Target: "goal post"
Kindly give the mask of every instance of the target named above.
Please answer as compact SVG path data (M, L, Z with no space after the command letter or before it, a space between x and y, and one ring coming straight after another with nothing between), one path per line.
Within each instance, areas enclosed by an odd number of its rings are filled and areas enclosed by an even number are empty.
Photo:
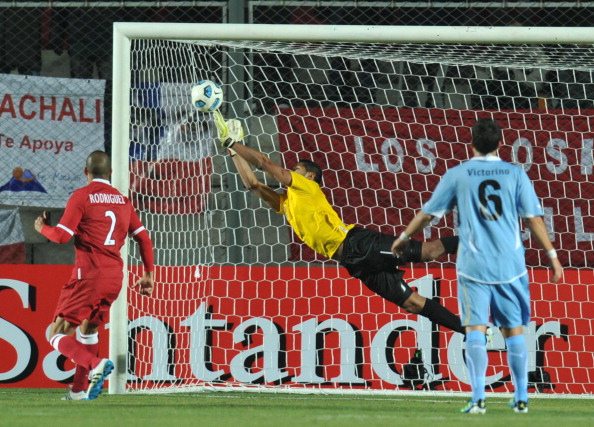
M110 311L110 357L117 365L108 385L110 393L183 391L200 389L340 393L468 392L462 336L436 326L423 317L411 315L369 291L333 261L320 258L298 242L282 218L244 190L231 163L217 144L211 116L192 109L189 88L201 78L221 82L225 94L222 115L241 119L247 130L246 142L290 168L301 158L313 159L324 168L323 191L346 222L398 235L426 200L445 170L469 158L470 128L477 117L494 117L505 130L500 156L525 168L544 204L546 225L566 272L561 285L549 284L546 257L523 230L533 303L532 320L526 331L529 352L530 390L534 395L585 396L593 395L594 355L592 295L594 291L594 210L592 174L594 142L594 34L590 28L369 26L114 23L112 130L113 184L132 199L153 239L156 258L156 290L151 299L126 286ZM455 259L448 256L434 263L405 266L405 279L424 296L436 299L457 313ZM512 389L502 336L496 333L489 349L488 387L491 393L507 393ZM139 253L133 244L124 247L126 284L137 279L141 270ZM452 215L424 230L425 239L454 234ZM258 177L277 190L279 185L256 170Z

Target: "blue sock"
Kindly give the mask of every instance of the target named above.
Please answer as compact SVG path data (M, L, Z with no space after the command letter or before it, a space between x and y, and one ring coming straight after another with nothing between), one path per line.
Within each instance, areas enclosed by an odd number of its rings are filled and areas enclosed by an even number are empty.
M528 401L528 396L527 385L528 381L527 364L527 351L524 334L521 334L505 338L507 348L508 362L512 375L512 380L515 390L514 395L515 401Z
M485 335L482 331L474 330L466 334L466 362L469 373L472 390L472 401L475 402L480 399L485 399L485 380L487 365L487 356Z

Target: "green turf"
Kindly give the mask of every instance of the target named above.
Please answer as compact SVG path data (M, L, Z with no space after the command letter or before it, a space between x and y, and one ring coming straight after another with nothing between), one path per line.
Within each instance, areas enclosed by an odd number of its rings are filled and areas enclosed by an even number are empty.
M281 426L338 426L342 427L399 426L434 427L461 426L589 426L594 425L594 402L590 399L531 399L529 414L515 414L506 406L506 398L488 398L488 410L486 415L465 415L457 412L464 404L464 397L356 396L334 395L298 395L261 393L213 392L161 395L101 395L96 401L61 401L62 390L0 389L0 426L70 427L113 426L160 426L171 427L194 426Z

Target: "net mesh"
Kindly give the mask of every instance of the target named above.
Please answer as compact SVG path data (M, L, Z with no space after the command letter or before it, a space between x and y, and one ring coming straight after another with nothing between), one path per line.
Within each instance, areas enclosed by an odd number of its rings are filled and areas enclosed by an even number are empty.
M478 117L494 117L505 130L500 156L525 168L546 210L545 221L566 273L561 285L549 284L546 257L524 231L532 294L532 320L527 330L530 391L579 395L592 394L594 277L588 266L594 265L593 140L593 51L591 46L555 46L286 43L274 42L133 40L131 53L130 194L153 238L157 263L155 296L149 299L129 290L129 356L128 389L152 392L182 390L197 386L291 390L365 390L371 392L411 390L469 391L461 336L408 313L371 292L334 262L320 258L296 239L282 217L245 191L229 159L217 145L211 115L196 112L190 104L190 85L203 78L224 84L223 115L242 119L248 135L245 141L290 169L301 157L313 160L324 168L324 192L345 222L398 235L428 198L444 171L470 157L470 127ZM457 314L454 257L427 264L406 266L405 279L424 296L433 297ZM497 331L489 347L488 390L503 393L512 390L503 337ZM424 239L453 235L454 218L450 216L424 230ZM140 254L132 246L129 258L131 281L139 275ZM256 175L274 189L280 186L257 170Z

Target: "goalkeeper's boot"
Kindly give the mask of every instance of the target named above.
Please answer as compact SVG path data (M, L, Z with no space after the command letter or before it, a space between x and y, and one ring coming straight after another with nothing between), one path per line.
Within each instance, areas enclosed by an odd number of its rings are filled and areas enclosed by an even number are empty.
M525 401L517 401L513 398L509 403L509 407L513 409L515 413L528 413L528 403Z
M465 407L460 410L461 413L472 414L485 414L486 412L486 407L484 399L480 399L475 402L471 400L468 401Z
M90 371L89 376L89 386L87 390L87 399L92 400L96 399L101 393L103 388L103 384L106 377L113 371L114 367L112 360L107 359L102 359L96 367Z
M83 390L78 392L73 392L71 387L69 387L66 393L61 399L62 400L87 400L87 392Z

